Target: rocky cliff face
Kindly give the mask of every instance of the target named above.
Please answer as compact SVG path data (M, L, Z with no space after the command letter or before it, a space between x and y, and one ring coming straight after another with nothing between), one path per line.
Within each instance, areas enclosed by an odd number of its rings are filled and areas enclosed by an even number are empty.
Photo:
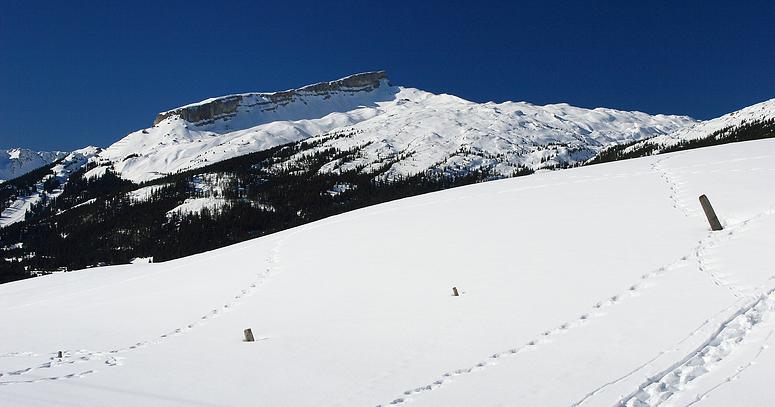
M214 120L232 115L236 113L237 108L242 100L243 96L236 95L216 99L212 101L197 105L190 106L166 112L160 113L155 119L153 125L156 125L165 119L176 116L191 123L195 123Z
M160 113L154 120L154 126L166 119L172 117L177 117L191 123L200 124L208 123L235 115L240 107L270 111L280 106L290 103L296 99L308 96L330 96L331 93L342 92L348 93L370 91L379 87L382 81L388 79L385 71L377 71L357 74L333 81L318 83L291 90L268 93L252 93L226 96L207 100L165 112Z

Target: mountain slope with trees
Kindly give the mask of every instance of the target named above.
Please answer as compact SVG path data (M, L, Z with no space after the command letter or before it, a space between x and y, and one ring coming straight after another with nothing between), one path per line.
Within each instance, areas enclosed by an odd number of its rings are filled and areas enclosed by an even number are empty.
M284 92L236 95L212 99L159 114L154 127L133 133L106 149L89 148L72 153L60 161L0 185L4 214L14 206L14 219L0 218L0 281L9 281L59 270L69 270L150 258L163 261L206 251L370 205L472 183L531 174L538 170L558 169L722 143L773 137L774 99L710 121L698 123L678 116L656 116L605 109L580 109L565 105L536 106L524 103L478 104L447 95L434 95L414 89L393 87L379 71ZM302 127L308 131L331 126L335 129L313 135L298 132ZM165 157L175 151L167 167L160 167L159 157ZM355 109L344 113L334 109Z

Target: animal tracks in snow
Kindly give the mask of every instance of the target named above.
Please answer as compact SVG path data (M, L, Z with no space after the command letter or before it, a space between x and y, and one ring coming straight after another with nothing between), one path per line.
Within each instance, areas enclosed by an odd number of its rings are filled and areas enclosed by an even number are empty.
M659 267L648 273L642 275L638 282L630 285L622 292L611 296L592 305L592 309L581 313L575 318L560 324L554 328L542 332L526 342L503 351L494 353L474 365L447 372L429 383L406 390L399 396L386 403L376 405L380 407L403 404L419 394L434 390L446 384L455 378L473 373L487 368L494 365L496 361L507 358L536 349L553 337L561 335L573 329L588 323L595 318L605 315L602 311L623 302L626 298L636 296L648 286L643 281L656 278L673 269L688 259L687 255L665 266Z
M676 156L671 156L657 160L653 163L651 165L652 170L656 172L661 179L666 183L670 191L669 198L673 203L673 207L681 211L685 217L689 217L696 211L689 210L685 201L681 198L682 192L681 187L682 183L678 179L672 172L667 170L661 163Z
M61 358L56 354L50 354L47 362L41 363L37 365L15 370L0 373L0 386L16 384L33 383L65 379L80 378L96 372L95 368L77 372L73 372L62 374L31 378L25 378L31 373L36 373L66 367L77 364L88 362L100 361L103 365L112 366L120 364L123 358L117 357L111 357L101 352L94 352L83 350L71 352L64 352ZM6 357L26 356L33 357L39 355L17 353L19 354L10 354Z
M723 231L715 232L709 232L707 236L698 242L698 246L694 250L694 257L697 263L697 267L699 271L705 273L712 280L715 285L728 289L732 295L738 298L745 297L744 289L728 280L729 276L720 272L718 267L714 265L708 254L718 246L737 237L740 233L747 230L752 222L761 218L775 214L775 208L770 208L738 223L727 225Z
M741 290L724 279L722 275L709 267L706 257L706 251L715 244L724 239L731 239L752 220L774 212L768 210L735 225L725 234L710 233L705 239L700 240L691 253L668 265L659 268L643 275L640 281L629 286L626 291L612 296L593 305L591 312L582 314L576 319L563 323L553 329L543 332L534 339L504 351L494 353L490 357L471 366L444 373L432 382L406 390L399 396L387 403L377 405L377 407L403 404L419 394L434 390L449 382L454 378L470 374L493 365L495 360L510 357L539 347L546 340L588 322L593 318L603 315L600 311L619 303L629 296L638 295L646 286L644 281L660 276L680 263L693 258L697 261L699 270L708 274L717 285L726 287L738 298L742 297ZM728 330L721 330L710 340L705 343L710 348L698 351L724 358L725 344L740 342L736 336L741 330L746 332L752 328L755 322L746 324L746 320L754 321L761 313L772 307L772 292L755 303L750 310L744 310L738 315L745 315L739 319L727 321L724 325ZM623 399L621 405L639 405L627 403L631 400L640 400L636 397L644 397L644 389L653 400L666 399L675 383L686 383L701 374L701 369L677 370L679 366L673 366L671 370L662 375L668 381L645 384L629 398ZM675 207L686 217L692 216L696 210L689 210L682 198L681 182L669 171L662 166L662 162L676 155L657 160L650 166L668 186L670 190L669 197ZM668 352L664 351L658 355L625 375L603 386L615 383L633 375ZM567 183L554 183L500 191L504 193L562 185ZM579 405L602 389L602 387L591 392L575 405ZM699 328L689 335L685 340L699 332ZM691 363L697 363L699 359L694 359ZM598 178L584 180L589 182ZM644 174L640 172L628 175ZM701 327L707 324L708 320Z
M170 338L184 334L234 308L248 296L261 286L272 271L274 266L279 260L279 251L285 240L300 232L294 232L279 239L270 250L271 256L266 260L267 265L242 289L226 303L209 311L192 321L149 340L136 342L132 345L107 351L69 350L63 351L63 357L58 359L57 354L50 354L48 362L38 364L7 372L0 372L0 386L16 384L33 383L83 377L95 373L97 369L91 369L80 372L46 376L44 377L26 380L13 380L12 377L17 377L35 372L41 372L76 364L88 363L92 365L113 367L122 365L124 358L120 355L160 343ZM35 357L39 355L29 352L12 352L0 355L0 357Z

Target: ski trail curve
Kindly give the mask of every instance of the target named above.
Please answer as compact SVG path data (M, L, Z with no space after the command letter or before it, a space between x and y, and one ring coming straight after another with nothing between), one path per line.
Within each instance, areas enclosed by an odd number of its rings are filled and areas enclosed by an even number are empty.
M725 378L725 379L708 390L700 394L692 401L687 404L686 407L693 405L708 398L710 394L726 384L730 383L740 377L743 372L752 366L765 350L769 348L769 342L775 332L775 328L773 328L766 337L763 342L758 351L751 360L737 368L735 373Z
M688 383L709 372L712 367L721 362L734 351L752 330L762 323L767 315L775 309L775 289L771 289L739 309L719 326L700 346L667 368L648 378L634 391L620 399L614 406L640 407L645 406L657 406L667 401L670 397L684 389Z
M571 407L577 407L583 405L593 397L600 393L611 386L626 380L650 365L664 356L679 351L682 344L701 333L703 329L711 324L719 316L727 313L731 309L737 305L733 304L718 312L704 321L673 346L666 350L660 350L657 354L623 375L610 380L585 394L582 398L571 404Z
M711 232L703 239L698 242L698 246L693 249L694 256L698 263L700 271L707 273L704 262L704 251L708 247L726 241L731 240L747 229L750 225L750 223L763 217L775 214L775 208L769 208L751 217L733 225L728 226L725 230L726 233L720 234ZM649 365L650 363L655 361L665 354L674 352L678 350L681 343L696 335L703 326L708 325L711 321L715 320L718 316L727 312L736 305L739 301L734 304L722 310L704 321L702 325L690 333L690 335L677 343L671 350L666 351L662 351L656 356L650 359L625 375L609 381L597 388L589 392L581 399L573 404L573 406L579 406L606 388L623 380L631 376ZM719 278L714 274L712 279L717 286L727 286L741 302L744 297L741 288L733 285ZM758 289L763 290L765 285L761 285Z

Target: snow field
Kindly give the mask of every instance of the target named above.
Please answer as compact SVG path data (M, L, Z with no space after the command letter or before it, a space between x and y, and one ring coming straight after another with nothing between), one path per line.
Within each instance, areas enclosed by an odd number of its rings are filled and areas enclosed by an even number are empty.
M246 405L448 405L687 405L773 404L775 397L768 380L775 372L775 356L771 353L775 278L771 233L775 211L775 140L763 140L715 147L473 185L374 206L218 250L169 262L97 268L0 285L0 325L15 328L0 330L0 404L21 405ZM707 193L726 229L711 233L696 199ZM242 329L251 327L258 341L242 343ZM451 286L457 286L463 295L452 297Z

